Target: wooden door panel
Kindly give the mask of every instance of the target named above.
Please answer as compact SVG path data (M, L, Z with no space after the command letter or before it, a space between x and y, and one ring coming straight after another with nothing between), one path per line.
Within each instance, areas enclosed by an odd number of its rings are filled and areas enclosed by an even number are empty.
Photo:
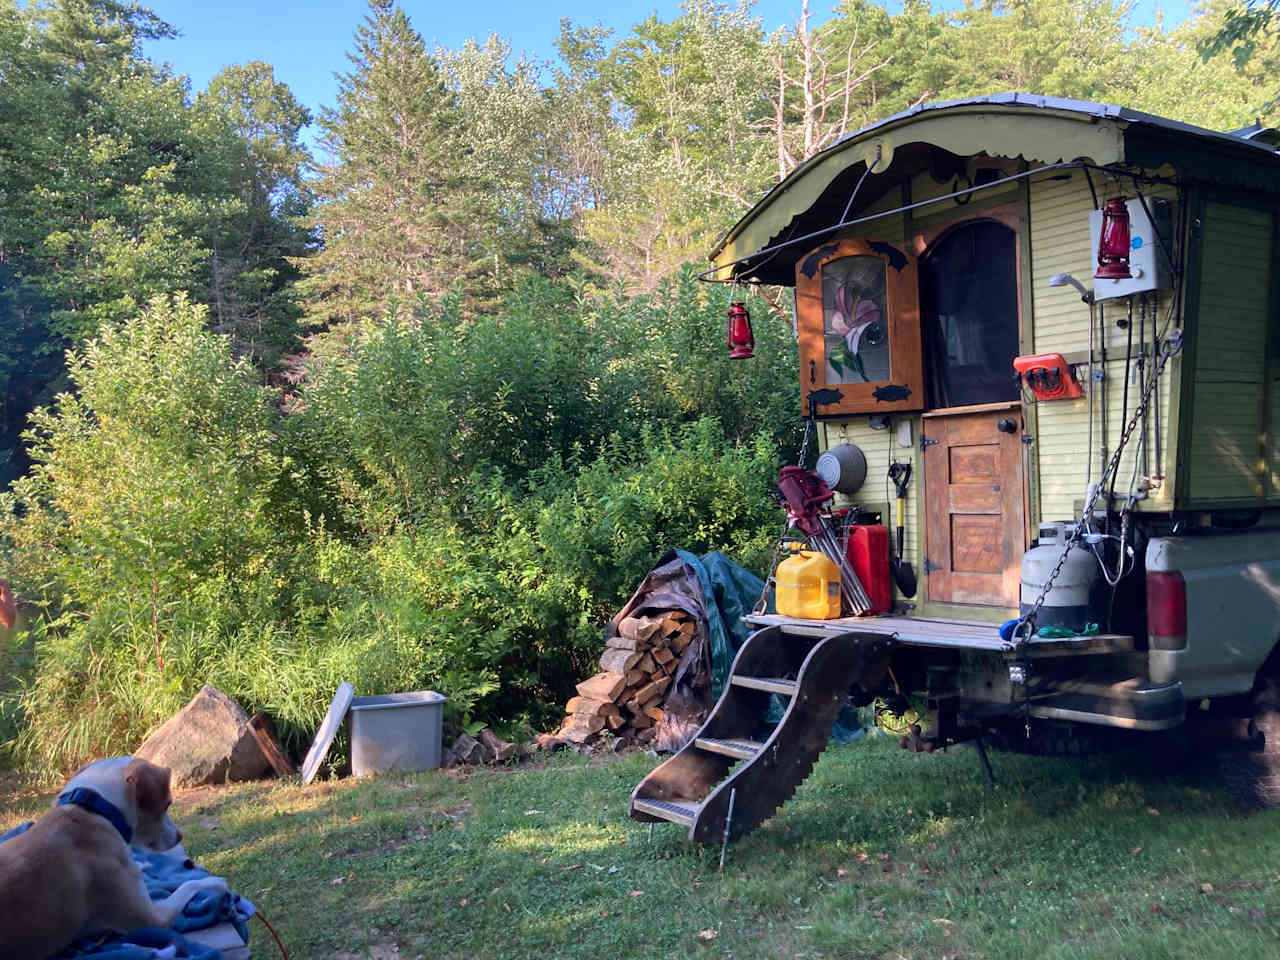
M953 572L1003 573L1003 528L1002 519L998 514L976 515L953 513L951 517L951 568Z
M1003 513L1001 489L999 484L984 483L982 484L952 484L948 492L950 510L954 513L997 514Z
M951 484L970 483L998 483L1000 479L999 472L999 444L984 443L970 446L952 446L949 450L949 480Z
M1008 434L997 429L1001 420L1020 422L1020 410L1008 408L925 418L924 492L927 596L930 601L1005 606L1017 606L1021 556L1025 546L1022 455L1018 430Z

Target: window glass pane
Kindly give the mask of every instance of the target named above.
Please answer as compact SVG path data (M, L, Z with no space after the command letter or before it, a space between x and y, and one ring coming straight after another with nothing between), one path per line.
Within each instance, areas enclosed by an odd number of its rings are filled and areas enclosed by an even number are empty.
M922 314L932 407L948 407L1019 399L1019 391L1011 364L1019 349L1015 232L994 221L981 221L958 228L944 236L921 262Z
M889 327L885 292L886 282L886 265L882 259L872 256L849 256L830 261L822 267L823 320L827 383L887 382L890 378Z

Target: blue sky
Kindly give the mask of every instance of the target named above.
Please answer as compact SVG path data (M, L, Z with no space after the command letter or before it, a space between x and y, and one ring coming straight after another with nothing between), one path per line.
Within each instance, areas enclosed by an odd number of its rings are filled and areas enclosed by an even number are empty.
M149 44L148 53L154 60L171 62L177 72L189 75L193 91L200 91L224 65L260 60L273 64L277 78L290 86L299 101L313 110L335 102L334 72L347 70L346 56L355 30L367 11L367 0L147 0L142 2L182 31L182 38ZM602 23L621 35L654 12L667 22L680 14L679 0L612 0L607 4L590 0L530 0L514 9L436 0L401 0L401 5L425 40L453 48L469 37L484 38L495 31L508 39L516 51L527 51L542 59L554 59L560 18L567 17L581 26ZM754 10L768 31L795 21L801 0L758 0ZM1189 17L1191 0L1158 0L1168 27ZM811 24L828 19L834 0L811 0ZM1157 0L1137 0L1135 24L1151 23ZM940 8L959 6L958 0L943 1Z

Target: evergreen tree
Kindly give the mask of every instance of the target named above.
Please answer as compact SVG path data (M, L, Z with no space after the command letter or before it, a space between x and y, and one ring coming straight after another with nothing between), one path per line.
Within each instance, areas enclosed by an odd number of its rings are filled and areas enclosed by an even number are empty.
M322 146L329 155L318 164L314 189L320 203L315 220L325 248L316 256L301 262L309 323L330 327L381 313L391 301L412 302L421 296L438 296L456 285L492 272L492 263L475 223L480 207L476 183L468 168L461 114L438 65L402 10L387 0L371 0L369 13L356 32L354 50L347 55L353 69L339 77L337 107L321 110Z

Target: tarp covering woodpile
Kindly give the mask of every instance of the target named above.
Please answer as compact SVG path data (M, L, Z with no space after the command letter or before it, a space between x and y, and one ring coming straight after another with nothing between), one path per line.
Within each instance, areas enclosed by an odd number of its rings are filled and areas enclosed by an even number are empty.
M606 627L605 648L600 661L601 672L578 685L577 694L566 706L567 717L557 736L575 743L586 743L607 731L662 751L678 750L693 734L724 687L736 649L746 640L748 629L740 620L762 594L763 581L716 552L699 558L685 551L674 551L663 558Z

